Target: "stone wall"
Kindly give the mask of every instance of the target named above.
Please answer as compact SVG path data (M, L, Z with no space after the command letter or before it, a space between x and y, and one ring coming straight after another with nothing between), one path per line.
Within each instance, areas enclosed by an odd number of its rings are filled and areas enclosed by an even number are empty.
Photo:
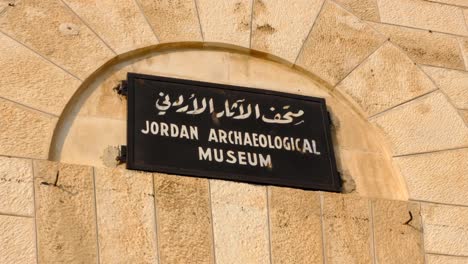
M467 239L468 211L467 207L422 202L370 199L353 195L337 194L196 178L139 172L125 170L122 165L113 169L68 164L46 161L4 157L0 159L0 190L3 195L0 205L0 221L1 263L34 263L37 257L39 263L125 263L284 263L394 263L424 263L424 258L429 263L466 263L468 243Z
M298 0L291 1L249 0L216 1L204 0L157 1L145 0L93 1L71 0L0 0L0 227L0 263L93 263L191 263L206 262L229 263L297 262L314 263L468 263L468 93L468 3L463 0ZM124 137L119 129L125 126L125 109L111 89L129 71L134 71L247 86L326 97L332 111L336 150L344 180L356 184L346 195L127 171L110 163L115 147ZM98 132L111 128L111 135Z

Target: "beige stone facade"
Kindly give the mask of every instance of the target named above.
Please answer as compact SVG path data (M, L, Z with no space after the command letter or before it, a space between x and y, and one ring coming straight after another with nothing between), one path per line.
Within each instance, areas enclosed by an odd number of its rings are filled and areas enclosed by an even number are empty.
M0 263L320 263L468 263L468 2L464 0L293 0L289 1L133 0L111 1L52 0L0 1L0 234ZM332 134L338 166L343 182L343 193L339 194L127 170L116 163L117 147L126 143L126 99L117 95L113 89L128 72L133 72L251 87L325 98L333 121Z

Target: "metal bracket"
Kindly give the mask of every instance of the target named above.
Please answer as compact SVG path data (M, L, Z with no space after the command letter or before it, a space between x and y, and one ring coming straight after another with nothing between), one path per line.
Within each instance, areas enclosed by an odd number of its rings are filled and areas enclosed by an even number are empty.
M119 153L117 157L116 156L116 161L118 161L118 164L126 163L127 161L127 146L125 145L121 145L119 148Z
M126 80L122 80L117 86L112 89L119 95L127 97L128 93L128 84Z
M334 127L333 120L332 120L330 111L327 111L328 116L329 124L331 127Z

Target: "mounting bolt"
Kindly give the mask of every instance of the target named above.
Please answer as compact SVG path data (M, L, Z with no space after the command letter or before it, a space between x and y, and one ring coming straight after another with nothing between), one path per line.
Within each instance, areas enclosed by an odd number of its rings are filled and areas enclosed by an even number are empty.
M118 85L112 89L119 95L124 96L126 97L128 93L127 85L127 81L125 80L121 80Z
M127 146L125 145L121 145L119 148L119 153L117 157L116 158L116 162L117 160L119 165L127 162Z

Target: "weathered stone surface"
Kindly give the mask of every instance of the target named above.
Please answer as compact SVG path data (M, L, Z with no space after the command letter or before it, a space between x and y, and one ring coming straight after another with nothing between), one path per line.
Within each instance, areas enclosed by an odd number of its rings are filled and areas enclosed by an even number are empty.
M1 99L0 100L0 155L15 156L43 159L47 158L50 142L57 118L26 108L14 103Z
M209 186L208 180L204 179L159 174L154 176L156 200L157 219L160 256L161 263L213 263L214 259L212 235Z
M228 83L234 85L238 85L255 88L272 90L289 93L326 98L330 98L330 95L324 87L318 85L316 81L300 73L296 70L288 66L259 58L256 58L242 54L230 53L225 59L229 61L228 66Z
M46 161L34 161L36 208L36 216L38 243L38 253L39 263L96 263L98 256L96 225L93 185L93 172L91 167L63 164Z
M377 0L336 0L337 3L348 9L354 14L360 18L364 20L373 21L377 22L380 20L378 6L377 4Z
M422 203L422 212L424 227L424 240L426 252L443 254L467 256L468 254L468 208L466 207L439 205L427 203Z
M456 38L449 35L422 30L413 29L396 26L373 23L370 24L380 32L386 35L392 43L394 43L401 47L413 61L420 64L424 64L455 69L463 69L465 68L462 54L461 54L458 42Z
M466 39L459 39L460 47L461 48L465 63L465 67L461 69L463 70L468 69L468 39L464 38ZM468 20L468 15L467 17L467 22Z
M402 52L390 43L386 43L343 80L336 88L351 98L364 112L370 116L377 114L387 109L405 102L430 91L437 89L429 78Z
M459 112L462 117L464 120L466 125L468 125L468 110L460 110Z
M187 79L220 83L227 83L229 76L229 64L227 60L227 55L225 52L218 50L204 50L201 52L197 49L183 49L176 52L164 53L155 53L143 58L132 65L133 70L140 73Z
M451 256L439 255L427 254L426 257L426 263L429 264L464 264L468 263L468 257Z
M20 215L34 216L33 184L32 161L23 159L0 157L0 198L0 213Z
M91 1L69 0L63 0L114 50L118 53L122 53L154 44L157 44L157 40L151 28L140 11L138 6L135 1L129 0L120 0L116 2L112 0L97 0Z
M211 188L211 196L214 234L216 261L218 263L270 263L269 246L268 213L267 215L267 197L265 187L233 182L214 180L210 180Z
M461 35L468 35L468 31L466 27L462 11L460 8L454 6L442 5L441 4L418 0L396 0L390 1L382 0L378 0L381 20L382 22L418 28L443 32Z
M61 148L57 150L56 155L62 162L66 162L79 164L83 164L95 166L102 166L106 164L106 159L108 158L105 154L109 147L112 147L126 144L126 121L107 118L88 117L84 118L79 117L74 120L73 124L69 129L65 139Z
M428 95L397 107L389 111L375 117L371 121L383 130L387 135L393 145L394 155L398 155L463 147L468 145L468 129L456 111L447 100L444 95L439 92L435 92Z
M440 68L431 67L423 66L423 70L431 77L439 88L448 96L450 100L456 108L464 109L468 109L468 73L463 71L452 70Z
M468 163L466 162L468 155L468 148L465 149L446 151L401 157L395 158L406 181L411 199L454 204L463 204L468 205L468 200L466 196L468 192Z
M194 41L202 41L202 39L195 1L191 0L181 0L177 1L167 0L156 1L152 0L137 0L140 4L146 17L154 30L160 42Z
M12 4L9 2L13 2L15 1L4 0L0 0L0 15L3 12L8 8L10 8L10 5L8 4Z
M322 248L322 237L320 213L320 200L319 193L294 189L278 187L267 187L269 196L269 211L271 235L271 251L272 263L323 263Z
M0 18L0 29L9 35L30 47L59 65L83 79L106 61L114 56L114 53L77 17L60 1L44 0L34 0L32 1L20 1L15 4L14 8L9 8Z
M366 199L339 194L324 193L323 196L323 220L325 244L325 249L326 263L371 263L373 258L372 253L372 249L370 215L370 202Z
M252 34L251 47L283 58L293 63L297 56L323 4L324 0L297 0L293 2L288 2L268 0L255 0L254 3L252 20Z
M2 76L2 87L0 91L0 96L40 110L54 114L59 115L69 99L81 83L81 82L67 73L23 46L4 35L0 33L0 43L2 43L2 49L0 49L0 76Z
M350 107L354 106L348 102L343 100L337 101L326 98L333 124L333 141L341 148L349 150L357 150L367 152L382 153L382 150L390 146L383 136L378 136L383 134L365 118L365 114L357 111L350 111ZM354 131L351 134L350 131Z
M444 4L460 6L463 6L468 7L468 2L467 2L464 0L425 0L427 1L436 2Z
M417 203L386 200L373 201L374 235L376 258L377 263L424 263L423 245L422 236L422 225L420 211L420 205Z
M17 217L0 215L0 252L1 250L0 259L0 263L9 264L21 264L36 263L36 246L34 220L33 218Z
M349 150L340 148L336 153L337 159L337 164L340 169L342 176L349 177L356 183L356 191L360 196L369 197L380 197L388 199L394 199L405 200L408 198L408 194L404 180L400 175L397 168L394 167L390 157L385 156L381 153L358 150Z
M305 43L302 51L297 60L297 64L321 78L332 85L336 84L341 80L353 69L375 50L385 41L384 37L379 34L366 24L353 15L331 2L326 2L308 38Z
M96 168L95 175L97 218L99 245L99 251L100 263L157 263L158 259L156 244L156 239L153 184L152 174L118 169Z
M233 44L249 48L250 44L250 29L252 6L252 1L246 0L227 0L221 1L201 0L197 0L197 4L204 40L207 42L219 42Z

